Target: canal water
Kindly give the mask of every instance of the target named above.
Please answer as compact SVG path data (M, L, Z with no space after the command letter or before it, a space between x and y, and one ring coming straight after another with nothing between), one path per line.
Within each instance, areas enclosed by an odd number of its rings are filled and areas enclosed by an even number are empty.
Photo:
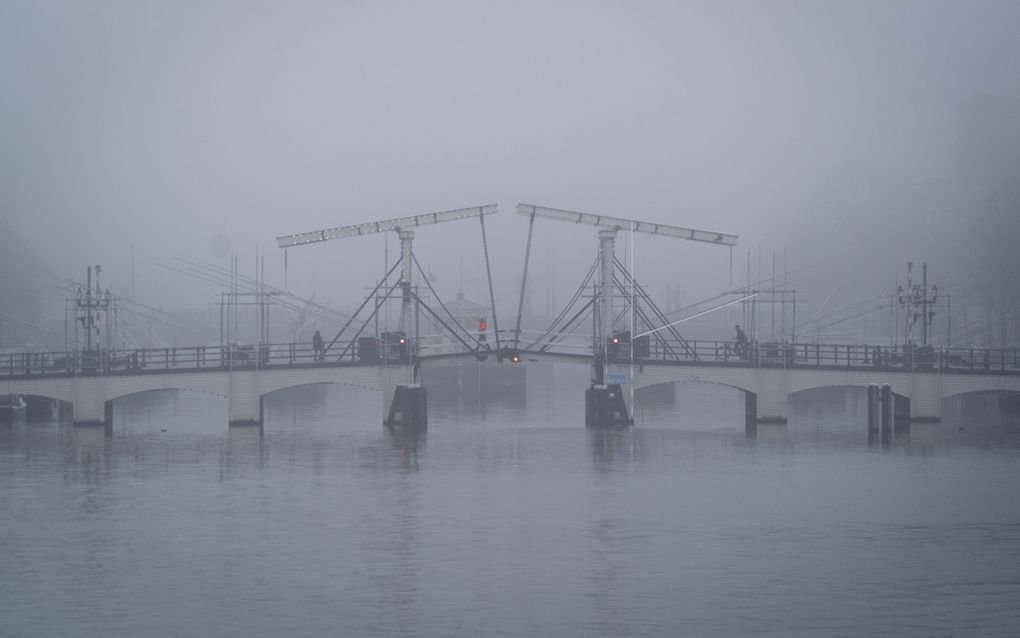
M861 395L842 390L795 397L788 426L762 426L754 437L744 432L742 396L730 388L695 384L641 396L634 429L595 431L582 426L583 374L559 369L543 383L530 383L526 402L519 392L486 399L450 391L430 394L431 419L427 433L388 432L381 426L382 400L370 390L316 385L270 395L264 427L227 427L225 401L197 393L160 391L117 401L111 430L56 424L0 424L0 636L231 636L820 636L1000 636L1020 633L1020 423L985 404L949 406L945 423L920 425L882 445L869 445Z

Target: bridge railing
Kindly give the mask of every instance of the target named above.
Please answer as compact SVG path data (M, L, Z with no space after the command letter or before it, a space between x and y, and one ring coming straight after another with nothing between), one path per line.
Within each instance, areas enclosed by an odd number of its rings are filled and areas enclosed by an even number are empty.
M650 342L648 356L637 359L689 362L748 364L772 367L794 366L799 367L821 367L872 368L967 371L1020 373L1020 349L955 348L915 347L911 348L867 345L802 343L773 343L755 342L739 345L734 341L684 341L661 339ZM625 343L616 352L615 360L622 363L628 361L630 350Z
M217 370L227 368L265 368L312 365L360 364L371 365L406 363L410 352L397 348L371 352L359 351L356 343L338 342L326 353L317 352L312 343L294 343L251 345L239 344L129 350L98 350L75 352L0 354L0 377L126 374L166 371ZM638 355L637 361L666 361L775 367L862 368L930 370L1020 374L1020 349L901 347L807 343L750 343L739 347L734 341L681 341L657 340L649 343L647 356ZM630 349L625 343L609 355L615 363L624 363L629 360Z
M317 352L312 343L296 343L252 345L240 344L124 350L97 350L74 352L51 352L0 354L0 377L124 374L163 371L217 370L227 368L281 367L332 363L381 363L384 355L389 363L399 363L401 358L397 351L377 352L375 360L365 361L352 342L338 342L326 353Z

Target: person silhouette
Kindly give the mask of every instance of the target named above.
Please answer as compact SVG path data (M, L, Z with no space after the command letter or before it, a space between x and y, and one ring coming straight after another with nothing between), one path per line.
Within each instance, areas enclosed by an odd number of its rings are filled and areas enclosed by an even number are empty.
M748 338L741 328L739 324L735 325L736 335L736 352L738 356L742 357L746 355L748 343Z
M324 360L325 353L324 342L320 333L317 329L312 338L314 361L320 362Z

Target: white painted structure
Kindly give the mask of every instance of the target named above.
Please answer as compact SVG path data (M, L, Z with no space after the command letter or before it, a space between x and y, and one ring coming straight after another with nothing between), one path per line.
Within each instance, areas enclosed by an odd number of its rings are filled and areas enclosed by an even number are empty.
M409 366L346 365L311 365L260 369L242 368L69 377L35 376L0 380L0 393L44 396L72 403L75 423L106 423L108 403L131 394L155 390L182 389L223 396L229 401L230 422L262 422L262 398L276 390L316 383L329 383L356 386L380 392L384 409L388 408L396 385L409 383ZM891 385L894 393L910 400L911 419L941 419L942 400L958 394L983 391L1020 392L1020 375L1014 374L877 370L862 368L833 369L797 367L788 368L664 363L641 366L611 365L609 373L627 378L623 391L666 383L685 382L712 383L733 387L748 393L748 407L759 421L785 421L787 396L794 393L821 387L852 386L865 388L874 383ZM545 360L591 365L591 356L544 353L525 353L525 361Z
M116 399L137 393L156 390L181 389L222 396L229 401L229 419L231 423L259 423L262 419L262 400L265 395L281 389L309 384L328 383L356 386L381 392L384 401L392 398L394 385L407 382L407 365L386 367L376 366L316 366L269 369L220 369L204 371L172 372L71 377L33 377L0 381L0 394L38 395L73 403L73 419L76 424L103 423L107 421L107 405Z
M993 374L945 373L931 370L921 371L891 371L885 370L754 367L679 365L646 365L634 368L633 382L635 389L664 383L681 382L714 383L733 387L754 395L756 402L756 413L759 421L785 421L787 396L797 392L824 387L847 386L867 388L869 384L890 384L894 393L910 400L910 419L942 419L942 400L958 394L983 391L1020 392L1020 374ZM612 370L629 375L630 366L614 366Z
M947 372L936 369L899 370L859 368L791 367L730 365L664 362L639 365L614 364L607 367L609 375L627 380L621 386L629 402L630 390L668 383L711 383L736 388L748 394L748 407L758 421L787 421L786 406L788 395L807 390L829 387L859 387L865 389L871 384L890 384L893 393L909 400L911 420L942 420L942 401L953 396L973 392L1020 392L1020 374L989 372L976 373L962 372ZM591 365L591 356L552 353L527 352L523 356L525 361L557 361Z

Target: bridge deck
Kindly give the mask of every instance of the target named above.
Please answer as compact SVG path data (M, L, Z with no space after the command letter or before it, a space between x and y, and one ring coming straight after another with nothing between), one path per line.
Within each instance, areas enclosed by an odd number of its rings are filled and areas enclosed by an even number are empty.
M740 353L732 341L687 341L682 344L663 341L650 344L647 352L632 360L635 365L715 366L748 368L788 368L830 370L863 369L896 372L1020 375L1020 349L953 348L949 349L917 348L912 350L885 346L803 343L793 344L752 344ZM406 364L410 354L406 351L393 350L363 356L352 343L341 343L325 354L317 353L309 342L255 346L210 346L81 352L32 353L0 355L0 378L17 379L21 378L158 374L237 369L278 369L326 366L373 366ZM519 351L524 361L541 359L590 364L591 353L566 352L554 347ZM422 348L419 359L423 362L474 358L477 353L464 351L443 353ZM623 343L609 351L610 364L631 364L629 343ZM489 352L486 359L494 362L497 353Z

